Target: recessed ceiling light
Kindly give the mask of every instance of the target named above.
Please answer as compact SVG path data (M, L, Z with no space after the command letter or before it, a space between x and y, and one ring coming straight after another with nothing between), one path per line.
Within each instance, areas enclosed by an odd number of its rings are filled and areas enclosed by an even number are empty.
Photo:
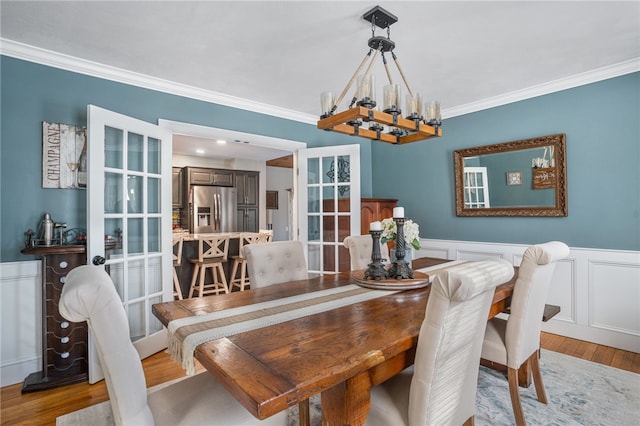
M215 142L217 142L217 144L225 144L228 142L225 140L219 139Z
M198 154L203 154L206 152L202 149L196 149L195 153L196 152Z

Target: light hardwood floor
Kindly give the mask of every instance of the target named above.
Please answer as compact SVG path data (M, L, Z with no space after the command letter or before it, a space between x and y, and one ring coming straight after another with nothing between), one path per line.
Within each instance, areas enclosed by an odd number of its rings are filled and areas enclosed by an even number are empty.
M1 388L0 401L1 406L0 415L0 421L2 425L55 425L55 417L107 400L108 396L105 385L103 381L93 385L84 382L50 390L31 393L21 394L22 383ZM640 354L620 350L609 347L546 333L542 333L542 347L546 349L640 374ZM153 386L177 378L184 376L184 371L179 365L172 361L166 353L161 352L143 361L144 369L148 387Z

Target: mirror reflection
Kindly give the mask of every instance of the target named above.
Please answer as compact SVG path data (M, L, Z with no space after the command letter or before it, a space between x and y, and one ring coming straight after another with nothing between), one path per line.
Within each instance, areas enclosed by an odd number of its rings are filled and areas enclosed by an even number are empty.
M561 134L454 151L456 190L456 212L458 216L566 216L565 135Z

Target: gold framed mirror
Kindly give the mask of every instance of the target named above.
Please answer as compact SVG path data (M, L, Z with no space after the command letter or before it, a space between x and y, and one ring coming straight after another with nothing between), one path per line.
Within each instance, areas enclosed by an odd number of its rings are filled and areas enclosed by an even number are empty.
M566 134L556 134L547 136L458 150L454 151L454 167L457 216L514 216L537 217L559 217L568 215L566 168Z

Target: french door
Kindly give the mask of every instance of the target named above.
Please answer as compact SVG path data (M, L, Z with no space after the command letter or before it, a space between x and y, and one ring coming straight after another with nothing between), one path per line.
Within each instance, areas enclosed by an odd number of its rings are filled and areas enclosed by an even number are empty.
M341 242L347 235L360 235L360 168L359 145L347 145L298 150L298 213L299 239L305 244L309 274L329 274L351 269L348 251Z
M131 338L142 359L166 347L166 331L150 310L153 304L172 299L171 202L172 193L171 164L172 148L171 133L155 125L94 106L88 105L88 136L87 231L88 236L87 263L102 265L112 278L127 314ZM90 333L89 338L89 382L93 383L104 378Z

